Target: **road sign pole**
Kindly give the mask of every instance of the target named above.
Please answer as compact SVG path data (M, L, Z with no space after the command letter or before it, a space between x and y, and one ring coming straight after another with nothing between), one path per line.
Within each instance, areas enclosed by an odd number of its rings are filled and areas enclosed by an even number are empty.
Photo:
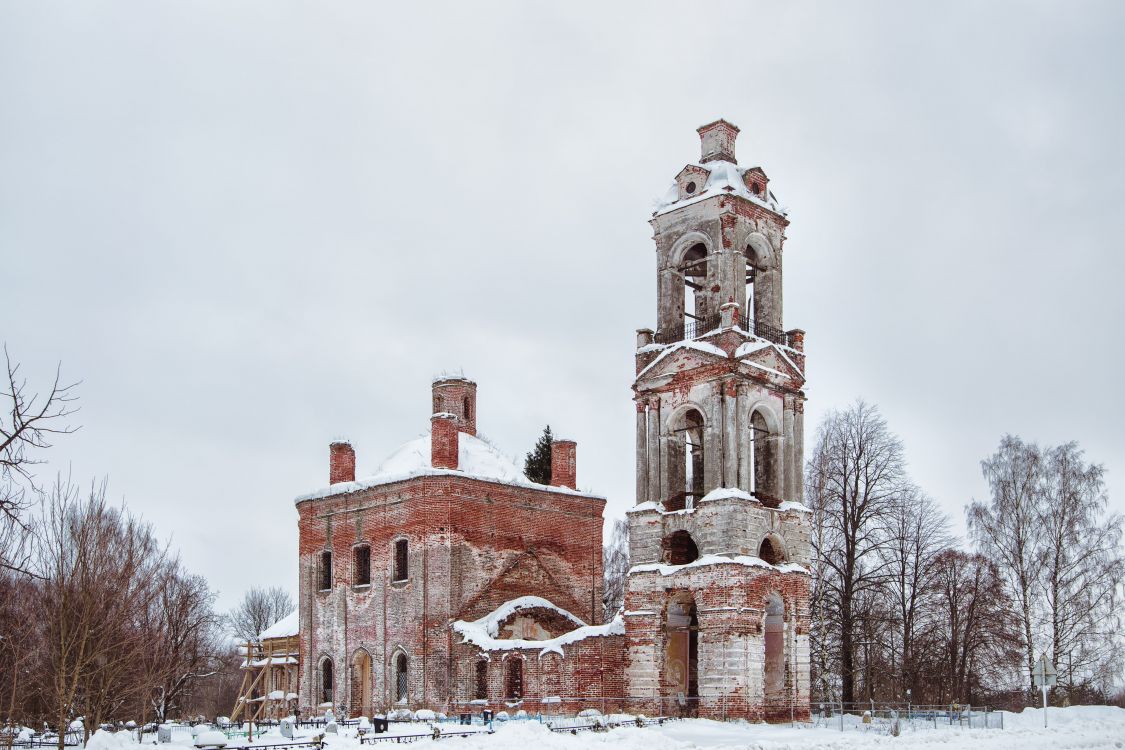
M1047 728L1047 687L1045 683L1041 687L1043 700L1044 718L1044 728Z

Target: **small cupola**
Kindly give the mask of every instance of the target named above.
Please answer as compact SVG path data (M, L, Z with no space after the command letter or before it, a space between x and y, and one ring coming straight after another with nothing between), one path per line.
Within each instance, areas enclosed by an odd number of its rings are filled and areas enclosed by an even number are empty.
M432 414L445 413L454 415L459 430L476 437L476 403L477 383L464 377L441 377L434 380L432 386Z
M697 130L701 140L701 163L719 160L737 163L735 156L735 142L739 131L738 127L722 119L720 119L701 127Z

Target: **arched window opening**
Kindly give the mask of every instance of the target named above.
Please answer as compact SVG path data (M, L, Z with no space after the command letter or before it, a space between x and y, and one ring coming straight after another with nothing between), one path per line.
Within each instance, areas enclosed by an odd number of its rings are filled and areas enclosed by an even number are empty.
M367 651L362 649L356 653L353 661L352 692L351 701L354 708L353 714L370 716L372 708L372 663L370 655Z
M441 396L435 394L432 399L433 403L432 409L432 413L435 414L439 413L443 411L442 406L442 401Z
M759 549L758 557L767 563L773 565L777 565L784 562L784 556L780 543L767 536L762 542Z
M745 277L746 303L741 313L744 319L743 328L751 332L755 331L755 323L760 321L758 314L758 303L757 294L760 290L756 288L755 283L764 268L760 252L752 245L748 244L744 250L745 262Z
M523 696L523 660L518 658L512 658L507 661L505 685L506 698L509 700L520 700Z
M394 547L394 556L393 563L392 580L396 582L407 580L409 574L408 567L408 540L404 539L395 540Z
M405 653L400 652L396 656L394 662L394 673L395 681L394 700L399 703L408 703L408 659Z
M695 507L695 503L705 494L704 470L705 466L704 437L704 423L702 414L697 409L689 409L673 425L671 442L673 453L670 464L672 495L665 503L665 510L672 511Z
M319 590L328 590L332 588L332 553L329 551L323 551L320 556L319 569Z
M354 562L355 574L354 581L355 585L369 585L371 582L371 558L369 545L364 544L354 548Z
M755 496L765 505L776 508L781 502L779 478L780 474L780 465L779 436L771 431L761 411L755 410L751 416L751 485Z
M468 421L472 419L471 410L471 403L469 397L465 396L463 399L463 415L465 420Z
M764 687L767 700L785 698L785 693L787 661L785 651L785 606L779 595L772 593L767 602L764 626Z
M480 658L475 665L475 682L474 699L479 700L486 700L488 697L488 661Z
M688 531L680 530L669 535L662 540L663 555L666 562L671 565L682 565L695 561L699 556L698 548Z
M321 665L321 688L320 695L322 703L334 703L334 672L332 660L326 657Z
M716 311L708 309L706 286L708 266L707 248L703 243L696 243L685 253L679 267L684 286L684 339L691 339L717 326L717 320L712 327L711 320Z
M664 670L664 682L672 694L681 693L686 697L698 697L699 674L698 670L699 622L694 601L689 594L680 594L673 598L668 605L665 627L666 632Z

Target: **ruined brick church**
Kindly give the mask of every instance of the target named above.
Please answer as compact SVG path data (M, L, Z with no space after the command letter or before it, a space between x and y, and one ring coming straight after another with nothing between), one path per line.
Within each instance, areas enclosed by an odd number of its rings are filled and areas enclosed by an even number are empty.
M344 441L330 445L329 487L298 497L300 553L296 706L306 716L333 704L359 716L401 707L456 712L473 705L532 713L584 709L756 719L808 717L810 512L802 505L804 332L782 325L782 274L786 218L761 167L742 168L735 159L736 126L721 120L700 128L702 158L682 168L650 220L654 232L658 297L656 328L636 332L636 503L628 512L631 562L623 610L605 623L602 616L602 535L605 498L577 489L576 442L554 441L550 485L535 484L478 433L477 384L461 377L433 381L429 433L402 446L371 475L357 478L355 451Z

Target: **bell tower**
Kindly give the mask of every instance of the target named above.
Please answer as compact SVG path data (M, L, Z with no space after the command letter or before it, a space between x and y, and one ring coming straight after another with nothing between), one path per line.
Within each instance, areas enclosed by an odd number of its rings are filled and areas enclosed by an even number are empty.
M638 329L634 391L636 410L636 504L629 512L631 568L625 606L630 695L653 695L694 715L760 719L809 714L808 579L810 513L803 504L804 331L783 327L782 256L788 219L762 167L739 167L734 150L740 128L722 119L700 127L701 159L681 168L650 220L654 233L657 281L656 327Z

